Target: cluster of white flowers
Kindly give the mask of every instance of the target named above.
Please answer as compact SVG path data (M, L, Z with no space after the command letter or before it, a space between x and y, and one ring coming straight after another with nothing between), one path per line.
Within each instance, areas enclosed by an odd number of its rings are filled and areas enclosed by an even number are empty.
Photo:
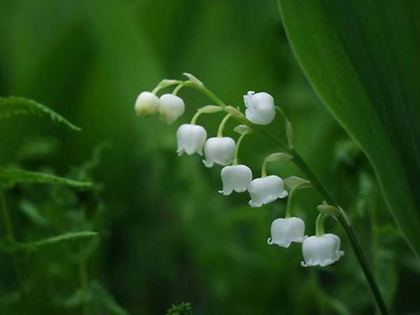
M240 125L243 130L237 144L232 137L223 136L223 129L226 122L232 115L228 113L221 123L217 136L208 138L206 129L202 126L195 124L199 114L219 112L223 110L222 106L208 105L200 109L189 124L182 124L177 131L177 153L190 155L194 154L203 155L204 150L204 165L210 168L216 164L222 166L221 172L222 188L219 192L227 197L234 191L238 193L248 192L250 196L249 206L254 207L260 207L276 200L286 198L289 194L281 177L276 175L267 175L265 169L266 162L279 160L285 153L274 153L264 161L262 176L253 179L252 171L248 166L238 163L237 157L239 145L243 137L251 131L246 126ZM305 236L305 224L303 220L287 213L285 218L276 218L271 225L271 237L267 239L267 244L288 248L292 242L297 243L302 243L303 260L301 266L327 266L338 260L344 253L340 249L340 238L333 234L323 232L323 226L318 231L318 219L317 223L317 233L313 236ZM137 98L135 105L135 110L138 115L149 115L159 112L160 118L169 124L174 122L184 113L185 107L184 101L176 94L187 82L202 88L202 83L192 76L188 75L193 81L164 81L163 87L173 84L179 84L172 94L163 94L160 98L155 94L163 86L159 86L152 92L141 92ZM245 116L248 122L255 125L268 125L275 119L276 111L273 97L265 92L256 93L250 90L244 97L244 102L246 107ZM321 225L323 220L319 220Z

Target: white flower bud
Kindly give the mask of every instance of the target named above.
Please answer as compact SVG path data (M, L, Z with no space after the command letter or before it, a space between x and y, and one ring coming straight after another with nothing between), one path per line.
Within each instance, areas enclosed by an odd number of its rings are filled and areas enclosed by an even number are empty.
M235 142L232 138L228 137L212 137L207 140L204 146L205 159L203 162L206 167L212 167L215 163L224 166L232 163L234 155L235 148L236 146Z
M276 112L275 111L274 100L272 96L266 92L262 92L256 93L250 90L244 97L244 102L247 108L245 112L246 118L252 122L259 125L265 125L270 124L274 120Z
M344 254L344 252L340 250L340 238L336 235L328 233L320 236L311 236L304 239L302 246L302 251L304 259L300 264L305 267L312 266L321 266L323 267L331 264L339 260Z
M153 114L158 110L159 106L159 99L154 93L150 92L141 92L138 96L135 103L135 109L136 113L138 116L149 115Z
M284 188L283 180L278 176L274 175L270 175L265 177L257 178L252 181L248 189L251 197L249 204L252 207L260 207L265 204L267 204L279 198L284 198L289 194Z
M159 109L160 119L165 121L169 124L173 123L176 120L184 113L185 107L184 101L179 97L175 95L171 94L165 94L160 97L160 104Z
M279 218L274 220L271 225L271 237L268 238L267 243L271 245L274 244L283 247L288 248L292 242L297 242L301 243L304 239L304 235L305 225L303 220L299 218L295 217L291 217L287 218Z
M248 166L244 165L233 165L231 166L225 166L221 171L221 175L223 186L223 190L219 191L221 193L226 196L231 194L233 190L239 193L245 192L248 188L252 180L252 171Z
M178 155L182 155L184 153L191 155L195 153L202 155L202 151L205 141L207 137L207 132L202 126L189 124L183 124L178 128L177 133L177 151Z

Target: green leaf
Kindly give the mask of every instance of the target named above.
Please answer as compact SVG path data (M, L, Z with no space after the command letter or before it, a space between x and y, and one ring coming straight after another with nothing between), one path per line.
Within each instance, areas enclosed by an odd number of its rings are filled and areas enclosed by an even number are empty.
M128 315L128 312L121 307L115 300L112 295L103 288L99 283L95 282L93 282L91 286L91 290L93 294L95 300L99 302L108 312L108 314L117 315Z
M80 232L70 232L62 234L52 237L36 241L25 243L19 243L16 249L30 251L37 250L43 247L48 246L55 245L62 242L84 238L88 238L93 237L98 235L98 232L86 231Z
M65 185L77 188L85 189L94 187L91 182L82 181L78 181L66 178L39 172L28 171L23 169L13 168L8 167L6 168L0 168L0 181L5 181L8 185L12 186L18 183L23 183L46 184L56 184Z
M338 1L316 0L279 0L282 18L288 37L299 63L317 94L334 116L368 157L375 170L383 194L391 213L407 242L416 254L420 255L420 220L419 216L420 194L420 125L420 71L419 67L420 45L418 22L420 18L420 2L413 0L358 0Z
M12 117L18 115L34 115L45 116L51 120L56 123L62 124L75 131L80 131L81 129L70 122L62 116L45 106L33 100L22 97L11 96L7 97L0 97L0 120Z

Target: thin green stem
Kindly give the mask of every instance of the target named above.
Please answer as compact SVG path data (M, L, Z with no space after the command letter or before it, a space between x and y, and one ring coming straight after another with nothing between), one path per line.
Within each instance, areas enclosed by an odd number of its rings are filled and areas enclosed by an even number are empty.
M173 95L177 95L178 93L185 85L184 83L180 83L173 91L172 93Z
M184 85L192 87L200 91L207 96L213 101L215 102L215 104L220 106L225 107L226 105L220 98L205 86L200 84L196 84L195 82L190 81L186 81Z
M203 111L202 113L199 109L194 115L191 120L190 124L195 125L197 121L201 114L202 115L203 113Z
M0 205L2 220L4 224L5 236L6 240L11 244L17 243L16 241L13 227L5 197L3 190L2 190L0 186ZM11 253L15 275L21 297L21 303L23 312L25 313L26 302L26 292L23 283L23 278L19 262L16 251L12 250Z
M218 128L217 135L217 137L223 137L223 131L227 122L231 116L230 114L227 114L222 120Z
M343 210L339 206L332 196L329 193L323 184L318 179L300 156L295 150L290 150L295 164L305 175L327 202L341 210L339 214L336 216L338 221L344 230L348 237L370 288L380 311L383 315L387 315L388 313L386 305L383 299L378 286L366 258L363 253L362 249L351 224Z
M244 133L242 134L241 134L237 141L235 149L234 157L233 161L233 165L237 165L238 164L238 160L239 148L242 142L242 141L244 138L248 133Z
M357 238L346 214L340 207L321 182L314 174L294 148L292 143L291 135L288 135L288 143L286 144L266 129L252 123L242 114L232 116L239 122L249 127L256 132L271 140L279 146L283 150L291 155L294 163L301 171L329 204L334 205L341 212L337 215L337 219L349 239L357 258L374 297L377 305L383 315L387 315L388 311L378 286ZM226 106L224 102L217 97L209 90L205 87L206 91L201 90L218 104L222 106ZM261 173L263 177L266 173L265 169L266 167L264 162ZM288 123L287 117L281 109L282 114ZM228 111L229 107L224 110Z
M165 79L160 82L159 83L153 90L152 93L155 94L159 92L162 89L175 85L179 84L183 84L184 82L185 81L175 80L169 80Z
M267 163L268 163L266 159L265 158L262 164L261 171L261 177L266 177L267 175Z
M317 217L315 225L316 231L316 236L321 236L325 233L324 230L324 221L326 217L326 215L322 213L319 213Z
M285 218L287 218L291 217L292 213L292 207L293 197L296 189L294 189L292 188L289 193L289 195L287 201L286 209Z

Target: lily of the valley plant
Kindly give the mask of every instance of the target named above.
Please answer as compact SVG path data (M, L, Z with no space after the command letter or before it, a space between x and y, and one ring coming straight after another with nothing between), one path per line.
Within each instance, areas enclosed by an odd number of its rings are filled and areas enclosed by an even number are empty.
M266 243L287 248L293 243L301 244L303 259L301 265L305 267L316 266L325 267L338 261L345 254L340 248L341 242L339 236L324 232L324 220L329 217L335 218L342 226L350 241L375 298L382 313L386 313L382 298L374 278L360 247L347 216L344 211L331 196L326 189L312 172L294 148L292 125L282 109L276 106L274 99L269 93L248 91L243 97L245 108L244 113L237 107L227 105L192 74L184 73L186 80L162 80L152 92L140 92L135 103L135 110L138 116L152 115L159 112L160 119L170 124L176 121L185 111L184 101L177 95L182 88L193 88L208 96L213 105L207 105L199 108L188 124L181 124L176 133L178 155L204 154L203 162L206 167L221 166L221 194L227 196L234 192L241 193L248 192L250 196L249 207L261 207L280 199L288 198L284 217L276 218L271 225L271 234ZM239 149L243 139L250 134L260 135L270 139L279 151L267 156L262 163L260 176L255 176L250 167L238 162ZM319 212L315 226L315 235L305 236L305 224L303 220L293 215L292 198L295 191L309 187L317 189L324 200L317 208ZM267 164L273 162L289 162L294 163L307 178L306 179L294 176L284 179L276 174L267 174ZM209 137L205 127L198 124L199 117L204 114L215 114L225 113L216 134ZM281 116L287 143L274 136L266 126L274 121L277 115ZM235 120L238 124L234 129L238 134L237 140L223 135L226 124L229 119ZM160 91L170 87L174 88L171 94L157 95Z

